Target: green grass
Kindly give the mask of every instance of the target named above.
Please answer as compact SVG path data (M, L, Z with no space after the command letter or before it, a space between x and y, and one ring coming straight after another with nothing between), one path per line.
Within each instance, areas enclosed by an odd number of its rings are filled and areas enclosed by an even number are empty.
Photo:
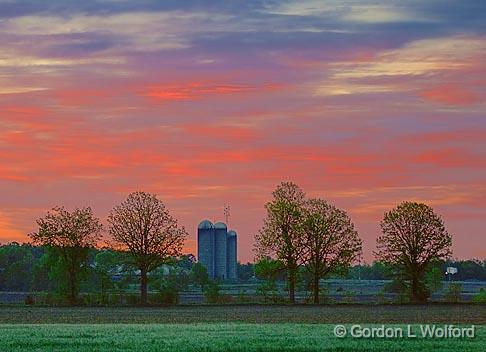
M340 339L333 336L333 325L325 324L286 324L204 323L200 324L118 324L66 325L62 324L46 325L0 325L0 351L68 351L72 352L79 351L195 351L400 351L483 351L486 344L486 328L479 328L474 339L360 339L348 337Z
M486 346L486 305L458 305L395 306L365 306L359 305L321 306L180 306L163 308L111 307L104 308L82 307L0 307L0 351L140 351L338 351L484 351ZM477 327L475 339L428 339L418 338L382 339L336 338L333 333L334 325L342 323L349 329L352 323L368 327L374 324L383 324L387 326L406 326L402 324L450 324L468 326L473 324ZM420 331L417 325L414 331Z

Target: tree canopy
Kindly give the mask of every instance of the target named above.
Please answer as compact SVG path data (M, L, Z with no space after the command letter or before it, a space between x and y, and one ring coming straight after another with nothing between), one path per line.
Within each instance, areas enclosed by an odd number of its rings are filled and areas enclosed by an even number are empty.
M362 248L362 243L354 226L346 212L341 210L321 199L309 199L304 206L302 228L305 240L307 269L313 276L314 303L319 303L319 280L328 274L339 269L346 268L351 265L361 252Z
M409 202L404 202L385 214L381 226L383 234L377 240L377 250L376 255L378 259L395 267L399 275L410 282L410 298L414 301L421 302L427 300L428 292L424 283L424 277L432 262L448 258L451 254L452 236L448 233L440 216L435 213L431 207L421 203Z
M77 208L71 212L67 211L64 207L55 207L42 218L37 219L37 224L39 228L37 232L29 234L34 244L51 247L58 251L63 262L61 268L65 270L67 280L68 294L68 298L71 303L75 303L79 292L79 287L81 276L86 269L88 256L88 250L95 247L100 239L103 226L98 218L94 216L92 209L90 207L82 208Z
M184 228L179 226L164 204L156 195L143 192L130 193L127 199L113 209L108 216L109 230L112 240L119 246L129 251L131 262L140 269L141 287L141 300L143 304L147 302L147 274L172 258L181 255L184 242L187 234Z
M267 214L262 227L256 237L255 251L259 260L268 256L275 256L287 271L288 275L289 292L289 296L291 303L295 303L295 291L297 270L300 264L303 264L304 258L305 245L301 227L303 206L305 202L305 193L301 190L299 186L291 182L283 182L277 187L273 193L273 199L265 205Z

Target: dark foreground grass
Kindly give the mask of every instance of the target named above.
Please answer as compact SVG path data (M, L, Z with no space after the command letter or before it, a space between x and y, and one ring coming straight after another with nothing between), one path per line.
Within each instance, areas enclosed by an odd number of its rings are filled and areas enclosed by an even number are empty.
M332 351L466 351L484 351L486 346L486 327L477 328L475 339L438 339L409 338L395 339L359 339L350 337L340 338L334 337L333 331L334 325L326 324L287 324L201 323L199 324L107 324L75 325L56 324L36 325L0 325L0 351L20 351L24 352L37 351L138 351L142 352L159 351Z
M161 308L113 307L101 308L79 307L60 308L50 307L0 307L0 351L137 351L141 352L160 351L329 351L486 351L486 306L461 305L391 306L351 306L184 306ZM351 337L339 338L334 336L333 329L337 323L344 323L349 330L352 323L370 327L374 324L406 328L406 324L450 324L468 326L474 324L476 328L476 338L451 339L437 338L360 339ZM414 325L414 331L420 331L420 326Z
M0 324L38 324L49 323L72 324L114 324L118 323L133 324L141 323L148 324L211 323L233 322L248 323L393 323L416 324L429 323L466 324L486 325L486 305L450 304L432 304L434 305L378 306L367 305L317 306L260 306L256 305L242 306L180 306L160 308L149 307L145 308L115 307L98 308L86 307L60 308L50 307L30 307L26 306L10 307L0 307Z

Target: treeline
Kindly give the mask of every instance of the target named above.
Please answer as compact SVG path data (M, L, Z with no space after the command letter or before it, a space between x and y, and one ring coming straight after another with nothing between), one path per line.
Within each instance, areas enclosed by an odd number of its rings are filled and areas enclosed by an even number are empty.
M50 292L62 295L66 288L63 275L62 261L58 254L50 248L14 242L0 246L0 291L13 292ZM136 267L127 264L123 264L126 260L126 253L115 251L109 248L93 249L89 251L87 264L84 268L83 279L80 284L81 292L95 293L108 292L132 292L138 288L139 280L139 273ZM199 287L209 282L205 270L197 265L195 255L189 254L174 259L170 265L163 266L161 270L153 272L149 277L149 289L153 291L160 290L164 285L168 288L172 285L171 280L177 280L181 283L180 290L193 286ZM462 260L436 263L440 273L440 280L448 280L445 271L448 266L452 266L458 269L458 273L451 278L455 281L486 281L486 261L474 260ZM386 280L392 278L393 268L379 262L368 264L350 266L346 272L332 274L327 278L365 280ZM238 264L238 280L234 283L249 283L260 282L269 278L259 269L255 270L254 263ZM286 281L286 273L282 271L274 276L277 281ZM302 269L300 279L306 280L304 267ZM262 266L261 261L256 266Z
M129 194L126 200L112 209L107 218L107 225L103 225L89 207L67 210L63 207L56 207L37 220L38 230L30 235L32 245L12 245L4 247L0 265L1 285L10 290L55 290L71 304L77 304L80 291L98 290L102 293L109 289L123 290L136 282L140 291L139 303L148 304L148 286L167 293L179 291L191 280L210 297L217 295L217 284L208 280L204 267L194 263L194 257L181 256L187 233L156 195L140 192ZM425 302L432 292L427 282L432 275L439 282L443 274L441 265L451 257L452 236L448 233L440 216L430 207L422 203L404 202L385 213L381 224L382 234L377 240L376 263L371 266L352 267L362 255L362 242L349 215L324 199L308 198L299 186L290 182L283 182L272 193L272 200L265 204L266 216L262 226L255 238L256 265L239 266L239 277L244 280L255 276L270 283L284 278L291 303L295 303L295 292L304 277L306 289L313 291L313 303L319 303L321 293L320 280L338 275L358 275L365 279L368 274L378 278L392 278L403 294L407 294L412 302ZM103 233L111 247L107 249L96 250ZM471 266L463 265L469 271L478 269L476 263ZM464 278L463 267L454 279Z
M50 292L61 301L64 297L67 303L70 294L69 279L66 266L61 254L52 247L38 246L13 242L5 245L0 246L0 291L17 292ZM80 292L104 294L105 292L128 293L138 289L140 278L140 271L126 260L128 253L107 248L90 248L87 254L86 264L81 267L78 273ZM164 286L169 287L176 293L192 283L197 284L204 279L205 272L199 273L195 276L194 271L197 264L194 256L190 254L174 258L170 263L161 266L151 273L149 283L151 289L160 291Z
M441 280L466 281L486 281L486 260L471 259L469 260L459 260L439 261L435 263L433 267L441 275L437 274ZM349 270L343 277L349 279L376 280L387 280L393 277L393 267L390 267L380 262L375 262L369 265L358 265L352 266ZM447 267L454 267L458 269L458 272L450 277L450 278L445 274ZM334 276L337 278L340 276Z

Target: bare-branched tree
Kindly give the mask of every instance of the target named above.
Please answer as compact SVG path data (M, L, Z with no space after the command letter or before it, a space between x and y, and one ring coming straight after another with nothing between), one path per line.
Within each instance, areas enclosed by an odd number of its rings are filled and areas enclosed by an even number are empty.
M377 239L377 250L375 254L378 260L393 265L405 280L410 280L410 299L415 302L424 302L428 297L428 292L424 283L424 277L430 265L434 261L447 258L452 254L451 250L452 238L445 228L444 224L440 216L435 213L432 208L424 204L412 202L403 202L394 209L386 213L381 224L383 235Z
M110 234L113 240L130 254L131 261L140 271L140 282L141 304L147 304L147 274L169 260L182 254L182 250L187 233L183 227L178 226L177 222L169 213L163 202L154 195L143 192L130 193L127 199L110 212L108 219Z
M306 264L307 270L312 274L312 282L314 294L314 303L319 303L319 281L328 274L339 269L348 268L359 255L362 249L362 243L354 226L346 212L337 208L321 199L311 199L306 202L303 214L303 222L302 226L306 245Z
M38 231L30 234L29 235L34 244L51 247L57 250L61 257L64 265L67 276L68 298L71 304L76 303L79 290L79 286L81 278L81 274L87 265L88 255L89 249L95 247L101 238L102 225L99 219L94 216L91 208L77 208L72 212L67 211L64 207L55 207L42 218L37 219Z

